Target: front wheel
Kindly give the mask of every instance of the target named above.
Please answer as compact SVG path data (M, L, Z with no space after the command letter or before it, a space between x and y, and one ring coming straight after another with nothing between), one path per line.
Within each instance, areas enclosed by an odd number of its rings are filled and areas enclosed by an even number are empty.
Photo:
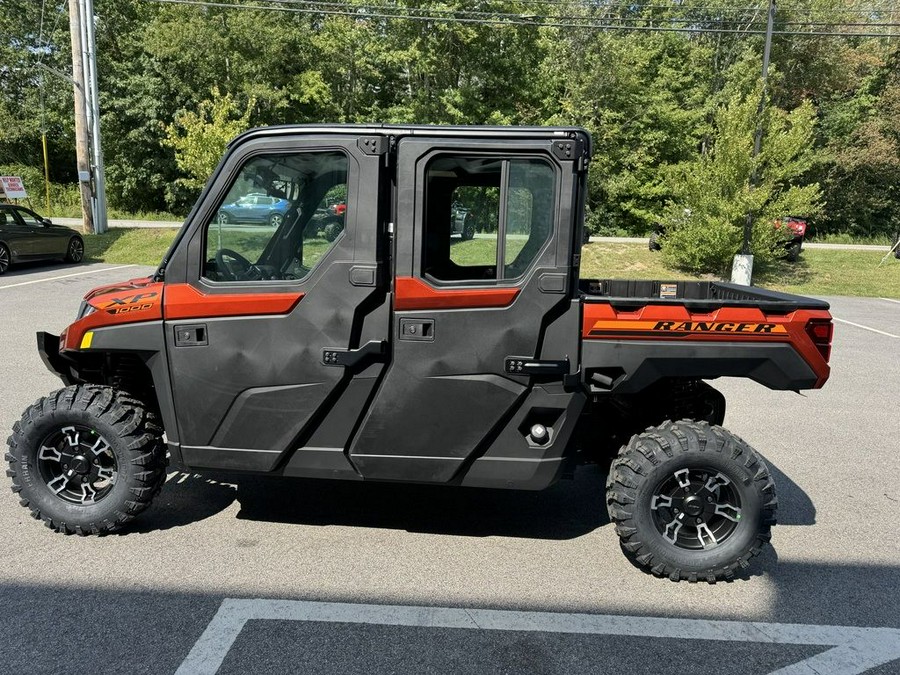
M777 499L769 470L757 453L741 439L719 426L685 420L678 422L666 422L632 438L612 464L607 484L607 504L624 552L636 565L658 576L668 576L672 581L731 580L738 569L748 567L750 559L758 554L769 540L771 527L776 521Z
M70 239L65 257L65 261L73 263L80 263L84 257L84 241L79 237L75 236Z
M13 492L19 495L21 505L29 509L34 518L41 519L53 530L67 534L101 534L117 530L149 506L165 480L165 451L156 417L138 401L115 389L96 385L78 385L62 389L30 406L15 425L8 441L9 451L6 455Z

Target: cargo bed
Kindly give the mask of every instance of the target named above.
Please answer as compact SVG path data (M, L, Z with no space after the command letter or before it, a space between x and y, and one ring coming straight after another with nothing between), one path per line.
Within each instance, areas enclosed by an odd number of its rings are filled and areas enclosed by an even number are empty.
M606 391L622 393L635 393L663 378L712 379L723 376L748 377L772 389L795 390L821 387L827 379L831 334L831 322L828 302L764 289L713 281L589 280L580 281L582 304L582 354L583 376L592 392Z
M764 289L717 281L608 280L582 279L579 284L585 302L605 302L620 307L666 304L679 305L701 312L724 306L735 307L758 308L771 313L788 313L799 309L828 310L830 305L822 300Z

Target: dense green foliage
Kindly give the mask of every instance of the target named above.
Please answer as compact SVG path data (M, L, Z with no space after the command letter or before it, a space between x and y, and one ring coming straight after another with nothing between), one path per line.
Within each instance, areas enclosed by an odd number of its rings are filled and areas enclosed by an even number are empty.
M776 36L756 184L751 184L751 148L758 100L762 36L737 32L645 32L597 29L575 25L580 16L600 23L649 27L672 25L670 19L691 17L691 27L740 30L766 14L732 11L755 3L718 0L643 3L515 0L406 0L360 4L352 16L162 4L141 0L95 0L102 97L102 125L110 206L121 210L187 212L227 138L245 126L294 123L353 122L508 124L578 124L591 130L595 145L590 177L589 226L595 234L646 233L658 220L671 226L673 243L682 235L703 241L691 256L670 255L670 262L689 269L711 269L735 252L746 209L755 212L754 253L765 259L777 234L768 224L785 213L809 216L817 234L844 232L865 236L888 235L900 226L900 39ZM70 51L65 1L5 0L0 8L0 165L41 166L40 131L45 127L50 145L52 180L72 184L75 175L71 86L63 80L34 67L37 59L64 72L69 69ZM779 3L777 28L789 31L796 21L897 21L890 12L846 13L874 3L863 0L787 0ZM479 10L486 17L550 15L567 19L490 23L386 19L369 15L379 6L448 17Z

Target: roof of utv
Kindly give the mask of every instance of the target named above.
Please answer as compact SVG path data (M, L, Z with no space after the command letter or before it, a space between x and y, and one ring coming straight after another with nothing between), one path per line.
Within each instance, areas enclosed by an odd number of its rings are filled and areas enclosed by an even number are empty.
M432 137L449 137L515 139L541 139L554 140L558 138L579 138L585 143L588 156L591 150L591 136L585 129L578 127L495 126L411 125L367 124L311 124L309 125L290 125L263 127L252 129L236 137L229 145L230 147L254 138L281 135L314 134L366 134L398 137L409 136Z

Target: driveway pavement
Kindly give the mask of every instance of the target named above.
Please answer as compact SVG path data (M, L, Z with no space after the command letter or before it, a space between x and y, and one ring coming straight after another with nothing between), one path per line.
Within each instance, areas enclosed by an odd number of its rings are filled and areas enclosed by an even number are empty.
M724 379L716 383L730 402L725 424L761 451L774 469L780 500L779 524L769 547L744 576L729 584L676 584L642 574L624 559L603 508L604 469L592 466L542 493L527 493L253 478L173 472L156 503L126 533L98 538L61 537L32 520L8 489L0 493L0 629L3 635L1 673L95 673L308 672L325 673L421 672L762 673L803 674L900 673L900 373L900 302L872 298L831 298L836 323L832 379L823 390L799 394L769 391L751 382ZM74 316L82 294L93 286L149 273L151 268L98 265L31 267L0 277L0 438L5 438L26 404L60 386L35 352L35 330L60 331Z

